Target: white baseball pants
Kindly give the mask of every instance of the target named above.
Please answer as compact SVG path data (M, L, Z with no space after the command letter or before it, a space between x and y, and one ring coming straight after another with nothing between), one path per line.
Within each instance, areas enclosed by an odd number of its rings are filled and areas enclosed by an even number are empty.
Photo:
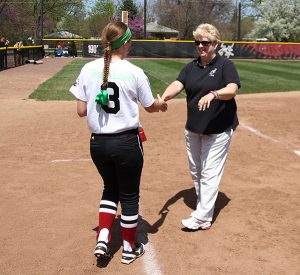
M196 210L192 212L191 216L203 221L212 221L213 217L214 209L219 189L219 186L224 169L226 159L229 148L233 130L229 130L220 134L203 135L192 132L185 129L186 146L188 155L190 172L194 183L197 196L197 203Z

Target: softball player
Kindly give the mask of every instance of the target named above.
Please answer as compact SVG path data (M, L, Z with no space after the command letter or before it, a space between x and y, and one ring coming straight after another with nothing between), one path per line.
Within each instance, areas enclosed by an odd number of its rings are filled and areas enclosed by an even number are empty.
M218 30L213 26L209 24L200 24L194 32L195 44L199 57L185 66L175 81L167 88L162 97L166 101L174 97L185 89L187 96L187 120L185 128L185 135L190 171L194 183L197 196L197 203L196 210L192 212L190 218L182 220L182 224L189 229L209 229L212 221L215 204L222 175L233 131L238 126L238 120L236 112L236 103L234 98L240 85L239 77L234 65L229 59L218 55L216 51L220 40L220 35Z
M138 134L138 129L140 125L139 116L138 101L149 112L166 111L167 105L160 97L154 101L148 79L142 70L124 59L128 54L130 47L131 32L127 25L121 22L115 22L107 24L102 33L102 41L104 45L104 57L88 63L83 67L79 76L70 90L77 99L77 112L80 117L87 116L87 123L91 132L90 145L90 153L93 161L104 182L104 188L99 209L99 229L97 233L97 242L94 254L98 258L111 258L109 251L110 231L117 212L118 203L121 203L121 227L123 243L121 263L129 264L144 253L144 247L142 243L135 243L135 239L138 222L139 208L139 194L140 180L143 164L143 150L141 139Z

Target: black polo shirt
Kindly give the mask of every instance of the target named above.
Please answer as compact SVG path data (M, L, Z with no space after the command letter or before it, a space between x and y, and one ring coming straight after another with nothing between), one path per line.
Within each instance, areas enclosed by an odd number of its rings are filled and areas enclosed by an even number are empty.
M200 58L194 60L186 65L182 70L177 78L184 86L187 96L187 116L186 129L199 134L214 134L221 133L230 128L235 129L239 123L236 111L237 109L235 99L227 100L220 100L216 99L211 101L210 108L203 111L199 111L198 106L198 102L200 98L212 91L220 89L231 83L236 83L240 89L240 80L235 66L232 61L217 54L215 58L206 67L202 67Z

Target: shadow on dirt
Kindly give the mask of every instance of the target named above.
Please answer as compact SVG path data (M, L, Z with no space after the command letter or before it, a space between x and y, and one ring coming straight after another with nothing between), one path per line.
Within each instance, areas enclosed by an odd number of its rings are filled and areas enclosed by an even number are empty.
M160 218L152 227L158 231L158 229L163 223L169 211L169 207L173 204L175 204L178 200L183 199L184 202L190 209L195 210L196 208L196 203L197 199L195 191L196 190L192 187L193 188L183 190L179 192L169 199L162 208L159 213L161 216ZM230 198L227 197L225 193L219 191L218 196L215 205L215 207L213 219L212 223L215 221L219 214L222 209L229 203L230 199ZM191 230L184 228L182 230L187 232L191 232Z
M196 201L197 199L194 188L190 188L181 191L176 194L167 201L159 212L160 218L156 222L151 225L140 215L138 224L137 233L137 239L136 241L144 244L148 244L148 234L154 234L158 232L160 227L162 226L167 216L170 211L169 207L174 204L179 200L182 199L187 206L193 210L196 208ZM110 254L113 256L122 246L122 237L120 223L120 215L118 215L114 221L111 231L112 238L110 242ZM215 206L214 215L212 223L216 220L221 210L229 203L230 199L223 193L219 191ZM111 259L106 259L102 260L97 259L97 265L99 268L103 268L107 266ZM184 228L180 230L187 232L193 232L195 231ZM99 227L92 229L97 232Z

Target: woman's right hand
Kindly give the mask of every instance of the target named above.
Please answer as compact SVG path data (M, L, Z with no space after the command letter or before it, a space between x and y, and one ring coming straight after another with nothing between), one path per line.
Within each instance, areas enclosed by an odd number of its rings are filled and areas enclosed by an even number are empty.
M159 95L157 95L157 99L155 99L153 104L151 106L147 107L145 107L145 110L150 113L157 112L161 111L164 112L167 110L167 105L166 101L162 99Z
M157 94L158 101L159 105L159 110L163 112L167 111L168 106L166 102L167 101L165 101L161 98L159 94Z

